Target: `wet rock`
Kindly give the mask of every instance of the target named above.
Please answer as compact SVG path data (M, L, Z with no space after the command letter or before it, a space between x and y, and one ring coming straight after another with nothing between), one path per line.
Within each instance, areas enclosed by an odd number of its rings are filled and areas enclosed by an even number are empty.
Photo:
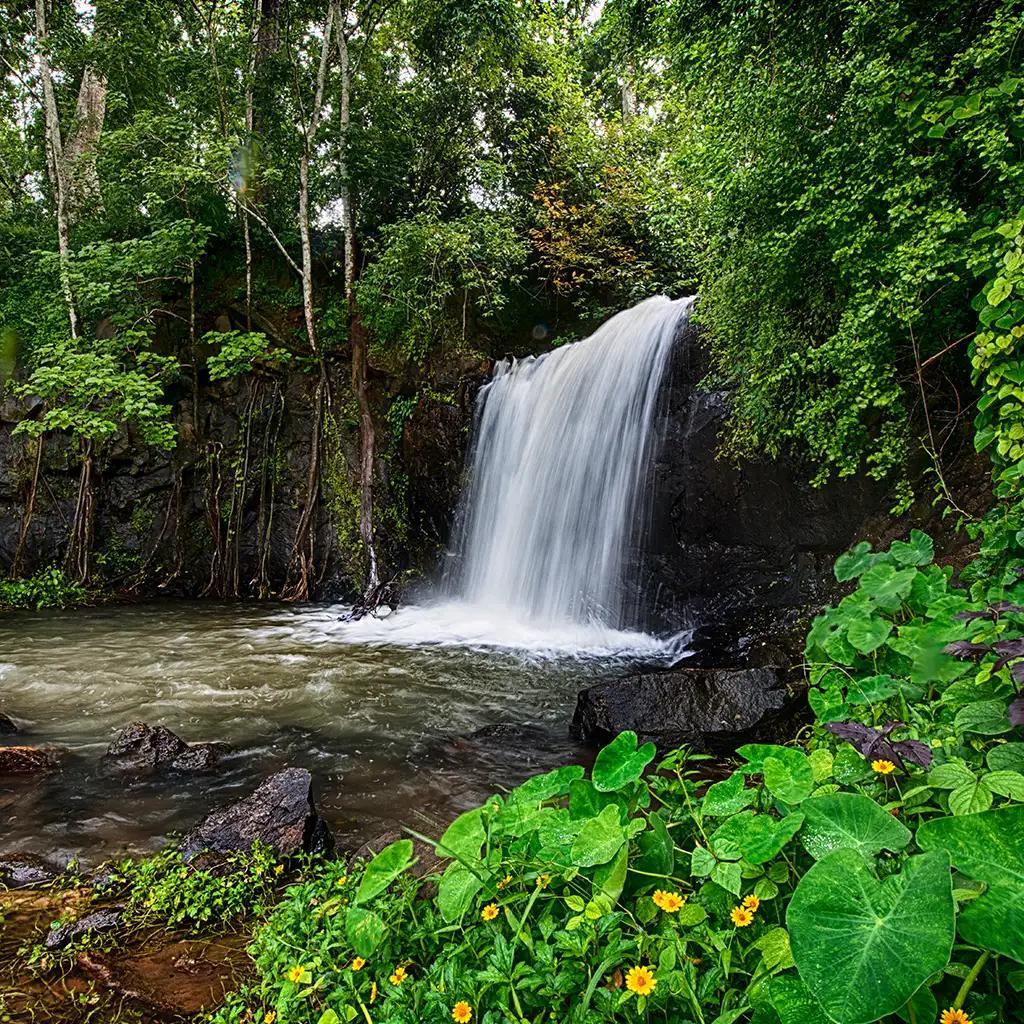
M45 938L43 944L47 950L60 950L74 940L89 934L114 930L120 926L123 916L123 907L114 907L93 912L77 920L58 925L52 928Z
M59 762L54 754L44 749L28 746L0 746L0 775L37 776L48 774L59 767Z
M27 854L0 855L0 884L10 888L18 888L47 883L60 875L61 871L40 858Z
M787 692L776 669L766 668L721 669L682 668L663 672L646 673L600 682L580 692L570 730L573 738L600 746L623 730L634 730L643 741L653 740L662 752L685 744L705 752L724 753L766 731L787 705Z
M0 713L0 735L12 735L17 734L21 731L12 719L3 713Z
M229 749L225 743L205 743L190 745L164 726L153 727L143 722L132 722L119 732L106 751L105 760L119 769L128 772L142 772L168 768L174 771L185 773L209 771L217 765L221 758Z
M266 779L255 792L228 807L213 813L184 837L179 848L187 861L205 853L224 854L236 851L248 851L257 840L270 847L278 857L285 858L300 853L328 852L333 849L334 840L329 828L316 809L313 798L311 774L305 769L287 768Z

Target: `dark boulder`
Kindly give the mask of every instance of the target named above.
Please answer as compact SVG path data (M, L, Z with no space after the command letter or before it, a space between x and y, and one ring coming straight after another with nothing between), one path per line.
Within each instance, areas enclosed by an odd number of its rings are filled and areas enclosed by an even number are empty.
M662 752L685 744L699 750L720 753L730 751L742 743L764 735L787 703L787 691L775 668L720 669L681 668L669 671L641 674L600 682L580 692L570 730L572 737L594 745L604 744L624 730L634 730L642 741L653 740Z
M57 759L53 753L40 748L28 746L0 746L0 775L37 776L48 774L59 767Z
M40 858L28 854L8 854L0 856L0 884L10 888L16 888L49 883L62 872Z
M42 943L47 950L60 950L74 940L89 934L113 930L119 927L123 918L123 907L114 907L93 912L77 920L53 926Z
M329 828L316 809L313 798L312 776L306 769L287 768L266 779L253 794L221 810L214 812L184 837L179 848L187 861L205 853L225 854L237 851L250 851L254 842L259 841L272 849L277 857L284 858L301 853L324 853L333 849L334 841Z
M14 735L20 732L19 728L11 718L0 712L0 735Z
M218 743L188 744L170 730L163 726L153 727L143 722L133 722L120 730L106 751L105 760L119 769L128 772L145 772L157 769L167 769L184 773L208 771L215 767L224 753L229 749L226 744Z

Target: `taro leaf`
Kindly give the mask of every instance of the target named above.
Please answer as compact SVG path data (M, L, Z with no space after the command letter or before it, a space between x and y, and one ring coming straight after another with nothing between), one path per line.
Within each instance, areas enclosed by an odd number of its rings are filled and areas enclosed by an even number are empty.
M1010 704L1008 708L1008 720L1011 726L1020 726L1024 725L1024 695L1019 695ZM1018 667L1014 665L1014 670Z
M866 541L861 541L852 549L839 557L835 562L834 573L838 582L846 582L859 576L873 566L883 555L873 553L870 544Z
M367 959L371 957L383 939L386 929L384 921L374 912L361 907L353 906L348 909L346 917L346 935L357 955Z
M796 751L788 751L796 757L784 757L770 756L765 759L763 767L763 776L766 788L779 800L787 804L798 804L810 795L814 787L814 777L813 770L806 756Z
M894 852L905 849L912 836L910 830L871 799L861 794L837 793L805 800L801 806L805 821L801 834L801 842L813 858L818 861L836 849L852 849L870 857L885 849Z
M657 750L653 743L647 743L637 749L638 738L635 732L627 731L621 733L598 753L592 772L592 778L595 788L602 792L615 791L640 778L644 769L653 759Z
M1006 706L1000 701L991 700L973 702L960 709L954 720L954 726L960 733L975 733L983 735L998 735L1009 731L1012 727L1008 719Z
M413 844L411 840L403 839L390 844L380 851L366 867L353 901L356 905L366 903L384 891L403 873L413 864Z
M1024 806L1009 806L970 816L935 819L920 825L916 839L922 849L945 851L957 869L968 877L987 883L987 891L962 907L958 920L959 933L965 941L1024 963L1024 901L1020 898L1024 885L1024 845L1020 842L1024 831Z
M986 761L988 768L994 771L1010 770L1024 773L1024 743L1012 742L994 747L987 752Z
M942 649L946 654L966 660L978 659L992 652L992 645L971 642L966 640L959 640L948 644Z
M901 723L888 723L882 731L853 720L844 722L833 722L825 723L824 727L842 739L848 742L868 760L881 759L889 760L902 764L905 760L928 769L931 763L932 757L931 749L924 743L916 740L893 741L888 735Z
M849 683L847 699L851 704L868 704L880 702L901 692L905 684L902 680L897 679L890 675L877 675L854 680Z
M510 793L508 799L525 803L542 802L557 796L568 795L572 783L583 778L585 771L582 766L571 765L558 768L529 779Z
M449 866L439 882L437 902L443 918L449 924L461 918L469 907L476 895L482 887L482 879L458 861Z
M627 844L623 844L618 852L612 860L596 869L593 878L593 896L603 895L613 904L617 902L622 893L627 874L629 848Z
M437 854L442 857L449 857L470 861L479 861L482 846L485 840L485 831L482 819L483 809L477 808L458 816L447 829L436 848Z
M674 848L672 839L664 822L658 812L651 812L648 816L649 828L639 835L636 841L639 853L631 867L647 875L670 875L674 867Z
M855 619L850 623L846 633L849 643L862 654L870 654L879 648L888 638L892 632L893 627L891 622L883 618L865 615Z
M916 567L926 565L934 559L934 545L931 537L919 530L915 529L910 532L910 542L894 541L890 547L890 553L900 565Z
M906 1005L897 1012L900 1018L910 1024L921 1024L938 1020L939 1012L936 998L927 986L922 986L911 998Z
M799 812L793 812L780 820L770 815L744 811L726 820L715 832L711 838L713 848L718 851L722 843L731 844L739 850L745 860L753 864L762 864L776 857L802 826L804 815Z
M725 817L734 813L749 805L754 799L754 791L745 789L745 775L740 771L736 771L728 778L709 787L702 802L702 811L705 816Z
M909 592L917 572L915 568L897 570L888 564L880 564L873 567L863 574L860 580L860 592L870 598L873 604L884 611L893 612L898 610Z
M616 855L627 838L621 823L618 808L614 806L608 806L598 816L584 822L571 846L571 858L573 863L583 868L607 863Z
M766 986L767 997L778 1018L779 1024L831 1024L830 1020L800 977L792 972L771 977Z
M614 793L603 793L598 791L590 780L580 779L571 783L568 809L571 819L586 819L596 816L607 806L614 804L620 807L625 818L626 803L623 797Z
M860 852L843 848L827 855L808 870L794 892L786 915L792 951L800 976L828 1015L840 1024L866 1024L900 1009L930 976L943 969L949 961L954 935L954 908L948 858L942 851L908 858L901 873L877 880Z

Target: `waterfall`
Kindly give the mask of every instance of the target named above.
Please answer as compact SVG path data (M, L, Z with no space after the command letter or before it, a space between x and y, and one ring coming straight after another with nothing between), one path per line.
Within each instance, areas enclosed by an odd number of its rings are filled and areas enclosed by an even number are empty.
M652 451L658 394L667 360L681 319L688 314L693 301L653 297L612 317L589 338L534 358L501 363L478 399L477 428L470 461L469 480L454 544L460 562L448 585L450 595L470 604L541 623L594 624L618 629L638 625L629 572L636 560L633 549L642 536L644 483Z
M642 633L637 599L638 547L646 520L646 481L655 445L659 391L674 340L692 308L693 299L671 300L659 295L615 315L589 337L537 357L502 362L478 397L468 476L452 544L452 564L433 600L403 609L383 622L351 624L352 639L388 643L457 643L538 650L661 653L666 643Z

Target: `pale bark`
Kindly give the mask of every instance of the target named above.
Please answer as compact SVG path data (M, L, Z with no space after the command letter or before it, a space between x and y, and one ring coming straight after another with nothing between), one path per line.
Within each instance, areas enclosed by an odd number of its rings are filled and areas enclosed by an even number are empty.
M102 73L88 66L84 71L77 98L74 131L64 150L64 176L68 194L66 203L69 220L74 223L88 203L99 203L101 199L100 185L96 165L96 154L105 119L107 80Z

